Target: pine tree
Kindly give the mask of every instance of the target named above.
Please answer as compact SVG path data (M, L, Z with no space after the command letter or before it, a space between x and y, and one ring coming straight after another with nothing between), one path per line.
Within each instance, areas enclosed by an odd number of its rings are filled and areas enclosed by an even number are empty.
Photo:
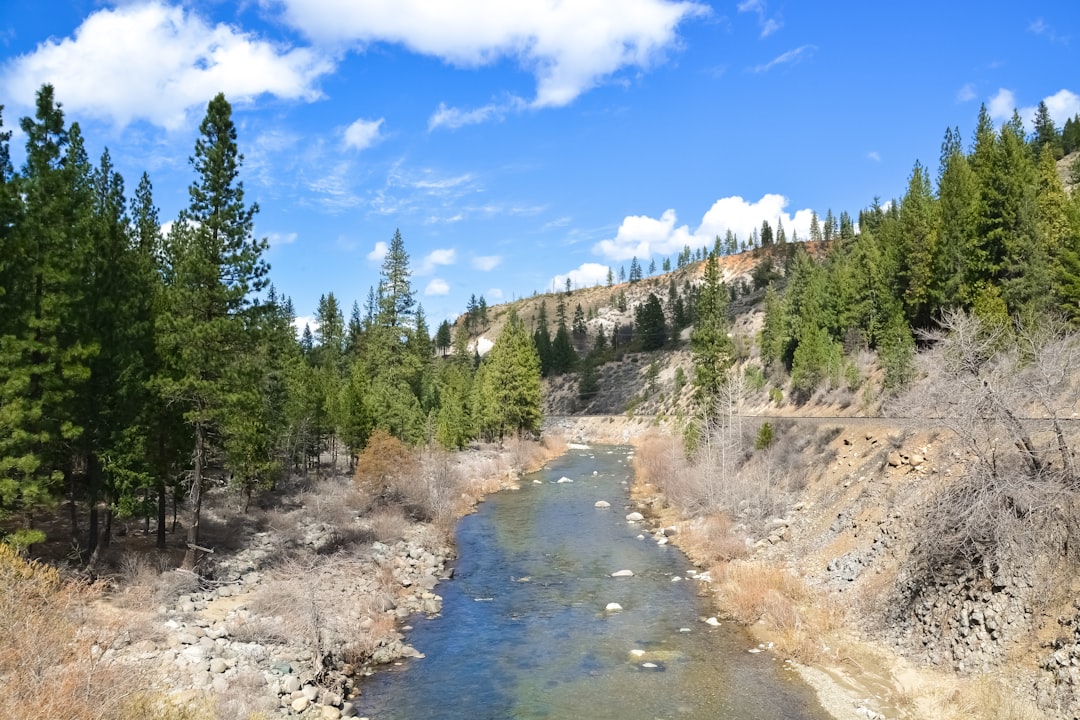
M79 308L83 298L78 255L73 249L80 247L90 216L88 167L76 124L66 129L63 113L49 84L37 91L35 118L23 118L19 125L26 137L26 162L13 189L8 167L3 168L6 212L20 221L0 230L4 241L2 314L0 344L0 514L13 511L25 512L28 522L35 507L51 498L63 479L73 480L68 447L82 435L74 400L89 376L89 362L98 348L83 343ZM5 139L3 157L8 156Z
M164 380L166 395L186 408L184 417L192 430L194 442L186 567L194 567L199 537L203 485L207 479L207 463L211 435L251 403L245 395L256 390L249 368L242 361L253 349L252 329L260 312L252 297L265 287L268 267L261 256L268 244L253 237L253 219L259 207L245 205L243 185L238 176L243 157L238 151L230 104L221 93L209 103L190 162L197 176L189 188L190 206L181 212L167 240L166 309L161 345L163 356L170 359Z
M477 378L481 398L480 425L485 432L502 440L508 432L520 436L525 433L534 433L539 430L541 418L540 363L534 346L516 312L511 310L508 320L482 366L482 372Z
M379 292L379 321L382 325L393 328L408 325L414 313L415 295L411 285L411 273L409 269L409 256L405 249L404 242L399 230L396 229L383 261Z
M943 305L970 306L974 296L974 289L981 280L982 256L975 233L979 194L975 176L968 158L962 151L959 130L947 130L942 146L940 171L938 180L939 224L939 248L935 264L936 281L941 289Z
M642 278L642 269L635 255L631 262L629 276L629 282L633 284L640 281Z
M896 265L901 271L899 282L909 321L916 326L929 327L933 313L942 305L943 293L935 282L935 259L938 254L938 242L936 208L928 175L920 163L916 162L909 179L908 188L900 207L900 236L902 240Z
M435 346L440 352L444 358L452 344L452 334L450 324L448 320L443 320L438 327L435 338Z
M612 268L609 266L607 270L606 281L607 286L610 287L614 284L614 274Z
M722 378L734 361L734 348L728 335L729 327L727 312L727 292L721 280L717 258L713 256L706 261L700 296L697 305L697 319L691 335L691 345L698 396L706 409L711 409L712 400L716 397Z
M1039 102L1034 120L1034 130L1031 140L1036 156L1048 149L1054 160L1060 159L1063 154L1062 139L1051 117L1044 100Z
M582 307L580 303L578 303L575 308L572 326L572 331L574 336L580 338L584 338L587 333L587 329L585 319L585 315Z
M643 303L635 308L635 319L636 331L641 340L642 350L649 351L661 349L667 341L667 327L662 304L655 294L650 292Z

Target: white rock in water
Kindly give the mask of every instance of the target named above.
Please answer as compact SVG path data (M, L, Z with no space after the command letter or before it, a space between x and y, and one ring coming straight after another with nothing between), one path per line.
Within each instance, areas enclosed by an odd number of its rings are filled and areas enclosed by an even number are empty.
M590 449L588 445L576 443L568 443L567 448L577 450L586 450Z
M615 612L620 611L624 608L618 603L613 602L606 604L605 611L611 612Z
M534 479L533 482L534 485L538 485L543 484L541 480L537 479Z
M648 662L642 664L643 669L644 668L655 668L658 666L654 663Z
M630 522L634 522L641 521L644 519L642 514L638 512L633 512L626 515L626 520Z
M559 484L571 483L574 481L573 480L567 477L563 476L556 481L558 485Z
M750 653L756 654L762 652L761 648L752 648L747 651Z
M636 539L640 540L644 540L645 538L646 537L642 534L640 534L636 536Z
M646 653L644 650L640 649L633 649L630 654L636 657L641 657L645 655Z
M594 505L594 507L599 508L610 508L610 503L603 500L598 500Z
M597 476L598 475L598 471L594 470L592 473L593 476Z
M620 570L612 573L610 577L631 577L635 574L630 569Z
M714 626L718 626L721 624L715 616L714 617L710 617L705 621L707 625Z
M687 633L691 632L691 628L685 627L679 629L680 634L681 633Z
M668 543L668 539L666 537L662 537L657 540L657 544L660 545L665 545ZM676 580L678 579L677 577Z

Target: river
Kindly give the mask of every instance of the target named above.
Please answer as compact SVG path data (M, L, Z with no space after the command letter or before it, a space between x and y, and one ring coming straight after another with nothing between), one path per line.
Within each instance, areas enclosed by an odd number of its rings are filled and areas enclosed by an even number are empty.
M522 480L520 490L499 492L460 522L456 533L459 558L453 579L437 586L444 605L438 618L416 618L407 640L426 656L369 677L357 702L359 713L375 720L827 720L810 691L770 653L749 654L753 643L742 629L725 623L716 628L701 621L710 612L687 571L693 568L677 547L657 545L643 525L626 522L632 450L625 447L598 446L573 450ZM611 577L613 571L633 570L633 577ZM619 603L622 611L606 612L607 603ZM611 503L610 509L593 507L599 499Z

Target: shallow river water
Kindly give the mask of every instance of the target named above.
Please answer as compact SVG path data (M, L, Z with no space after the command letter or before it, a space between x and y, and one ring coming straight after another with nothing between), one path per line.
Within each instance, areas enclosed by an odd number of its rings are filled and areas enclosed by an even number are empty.
M772 655L747 653L753 643L741 629L725 624L715 628L701 621L709 610L697 593L698 581L687 578L690 563L676 547L657 545L642 525L627 523L630 448L599 446L569 451L540 471L522 479L520 490L499 492L460 522L457 532L458 559L453 580L441 582L436 590L444 599L441 617L416 620L407 640L426 656L378 674L364 683L357 709L374 720L607 720L826 720L810 691ZM631 569L634 577L612 578L612 572ZM622 612L604 612L610 602L620 603ZM597 499L611 502L608 510L593 507Z

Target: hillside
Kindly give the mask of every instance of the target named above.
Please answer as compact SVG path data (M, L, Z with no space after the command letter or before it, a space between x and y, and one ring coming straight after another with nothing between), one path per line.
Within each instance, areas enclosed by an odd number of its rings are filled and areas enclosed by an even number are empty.
M840 694L866 713L855 716L896 718L955 717L1073 718L1080 707L1074 679L1080 650L1080 619L1073 601L1080 595L1073 555L1060 543L1072 541L1071 496L1033 526L998 515L994 503L1009 502L1020 489L1003 489L998 497L966 482L987 468L979 459L984 435L992 448L1015 431L1006 424L963 418L964 381L941 379L948 344L927 345L919 357L914 382L903 395L884 402L881 371L871 351L856 356L857 382L827 383L804 402L792 402L784 376L764 377L756 338L763 324L760 292L733 305L731 334L739 355L732 376L740 379L734 425L718 428L715 442L737 448L731 469L686 461L677 443L649 441L650 433L680 436L695 413L692 392L693 365L686 332L669 350L628 353L599 367L598 392L590 398L578 397L576 374L548 379L544 407L553 424L585 440L635 440L639 445L638 505L673 535L718 582L712 588L722 611L729 612L741 580L730 580L736 568L772 568L795 577L800 591L777 586L775 597L741 618L783 657L801 660L807 680ZM1080 371L1069 354L1055 366L1065 382L1040 406L1026 388L1038 386L1029 364L986 366L1022 417L1075 416ZM965 570L950 571L951 523L1003 540L1001 550ZM1068 422L1059 440L1035 423L1026 432L1042 454L1080 443L1080 427ZM725 281L748 278L762 258L747 254L724 259ZM635 300L671 281L661 276L633 287ZM704 513L695 493L719 499L720 514ZM765 423L771 425L771 450L753 449ZM573 293L603 302L617 287ZM700 268L690 267L677 280L699 281ZM1000 449L995 462L1012 469L1013 458ZM1032 485L1023 491L1033 504L1044 490ZM600 305L596 315L604 319L613 309ZM1039 363L1057 361L1049 348ZM940 403L961 403L946 412Z

